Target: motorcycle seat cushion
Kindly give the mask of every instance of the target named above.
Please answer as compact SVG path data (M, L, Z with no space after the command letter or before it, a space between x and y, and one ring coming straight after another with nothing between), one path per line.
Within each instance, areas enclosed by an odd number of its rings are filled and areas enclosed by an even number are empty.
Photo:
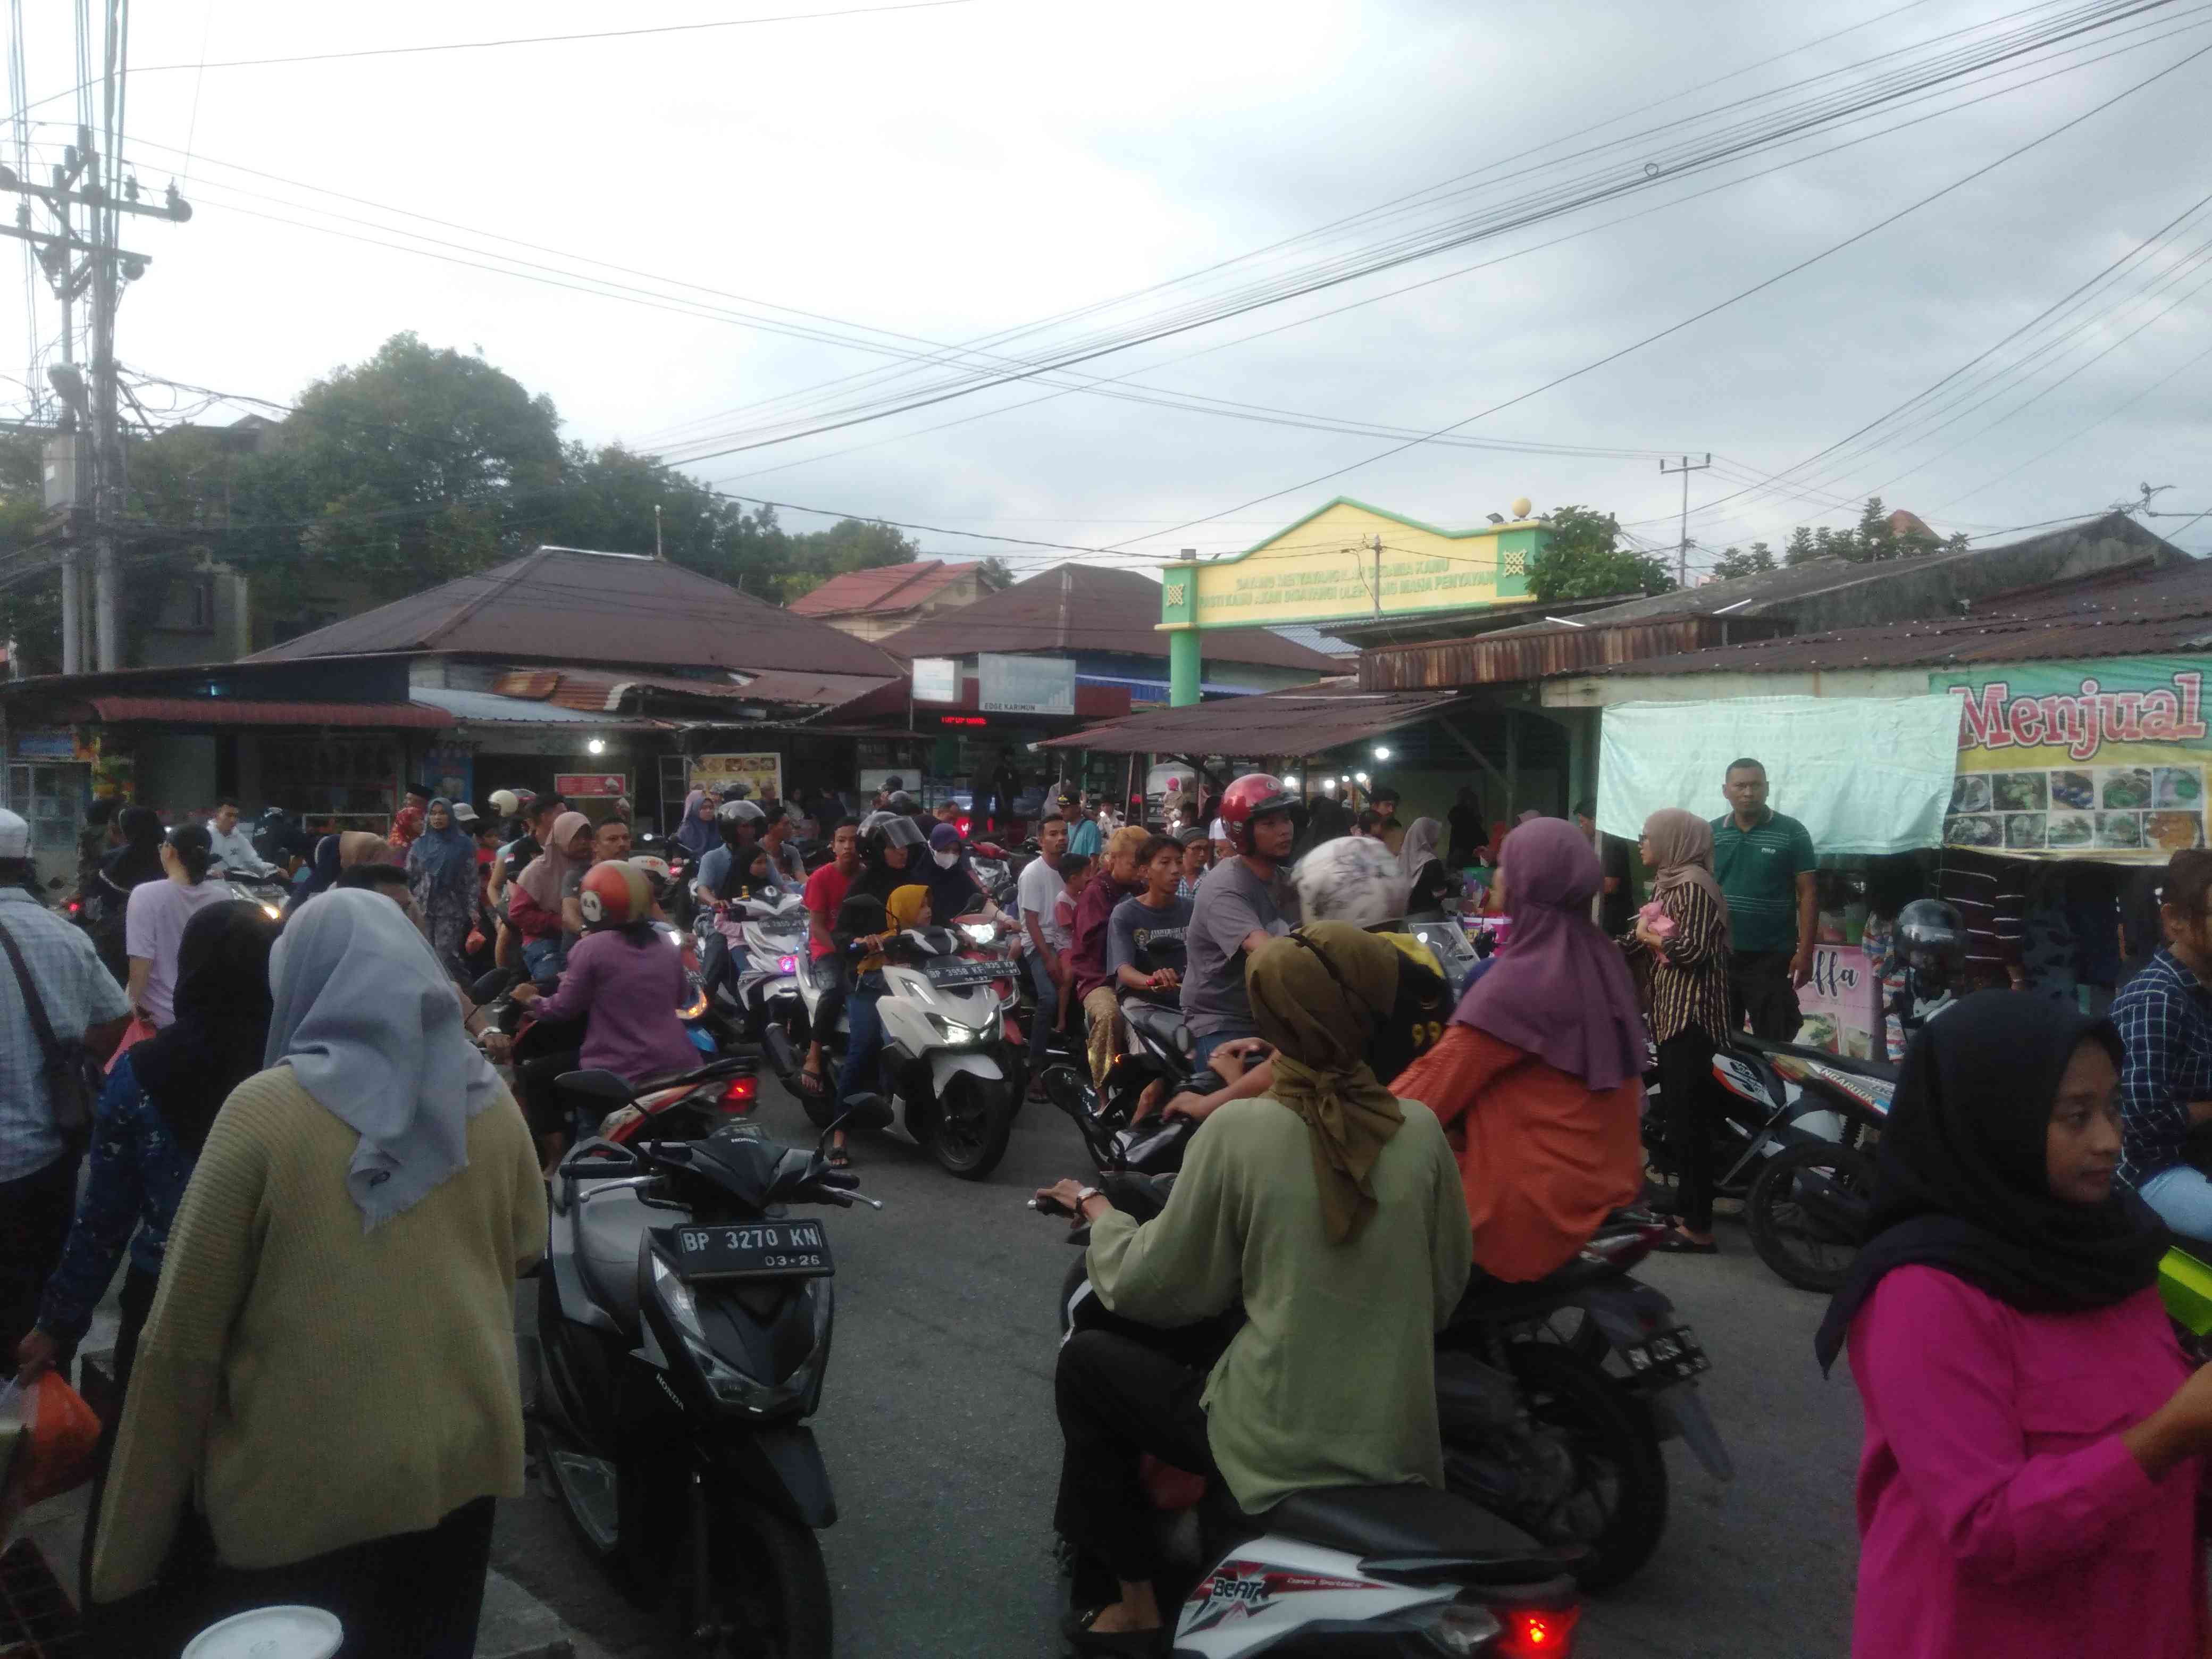
M1254 1518L1268 1531L1379 1562L1441 1559L1482 1563L1486 1580L1533 1583L1554 1577L1560 1571L1559 1560L1522 1530L1458 1497L1422 1484L1328 1487L1295 1494Z
M1132 996L1121 1003L1121 1013L1132 1025L1142 1029L1174 1052L1188 1054L1194 1051L1194 1044L1179 1009L1153 1003Z
M634 1189L612 1189L594 1193L586 1188L586 1196L575 1206L576 1261L591 1299L626 1333L635 1333L639 1326L638 1262L641 1240L654 1218L654 1212L639 1200Z

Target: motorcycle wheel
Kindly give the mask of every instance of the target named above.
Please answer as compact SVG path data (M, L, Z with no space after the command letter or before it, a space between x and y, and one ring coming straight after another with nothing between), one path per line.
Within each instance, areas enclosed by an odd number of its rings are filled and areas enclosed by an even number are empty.
M1011 1133L1013 1104L1006 1082L961 1074L952 1079L939 1101L929 1138L932 1152L943 1168L959 1179L980 1181L990 1176L1006 1154Z
M688 1568L672 1573L665 1603L690 1652L715 1659L831 1659L833 1642L830 1587L819 1542L812 1530L733 1495L712 1503L707 1559L716 1580L710 1631L703 1639L691 1622L696 1601Z
M1536 1527L1531 1516L1506 1516L1548 1540L1562 1541L1562 1530L1589 1550L1580 1565L1571 1570L1581 1589L1593 1592L1621 1583L1642 1568L1656 1549L1666 1526L1670 1493L1663 1457L1647 1417L1611 1377L1555 1343L1521 1342L1508 1346L1507 1358L1534 1422L1560 1437L1574 1462L1577 1483L1565 1506L1565 1528L1557 1512Z
M1792 1146L1769 1159L1751 1188L1745 1205L1747 1231L1759 1258L1784 1281L1801 1288L1831 1294L1843 1284L1856 1257L1874 1179L1874 1162L1865 1152L1824 1140Z

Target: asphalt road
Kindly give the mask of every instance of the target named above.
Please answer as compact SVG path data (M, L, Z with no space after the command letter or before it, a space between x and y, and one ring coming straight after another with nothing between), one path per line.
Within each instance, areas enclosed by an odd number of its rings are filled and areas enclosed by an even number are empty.
M1060 1227L1024 1207L1033 1188L1086 1170L1073 1129L1047 1105L1025 1108L1006 1159L988 1183L957 1182L917 1151L876 1136L855 1147L865 1188L887 1207L828 1212L836 1260L837 1325L823 1407L814 1423L835 1482L842 1518L824 1536L840 1656L1047 1656L1060 1653L1049 1519L1060 1450L1051 1395L1054 1297L1069 1255ZM1759 1263L1739 1227L1723 1221L1721 1258L1653 1258L1638 1273L1673 1297L1715 1360L1703 1388L1737 1467L1732 1483L1711 1480L1678 1442L1668 1447L1674 1506L1664 1543L1640 1576L1589 1607L1577 1652L1600 1659L1837 1658L1847 1652L1856 1549L1850 1494L1859 1437L1856 1400L1844 1371L1823 1382L1810 1352L1823 1301L1784 1285ZM618 1659L675 1659L682 1650L651 1634L586 1562L552 1501L536 1492L501 1509L494 1560ZM796 1101L764 1079L763 1121L779 1139L811 1139ZM532 1323L534 1287L526 1286L518 1324Z

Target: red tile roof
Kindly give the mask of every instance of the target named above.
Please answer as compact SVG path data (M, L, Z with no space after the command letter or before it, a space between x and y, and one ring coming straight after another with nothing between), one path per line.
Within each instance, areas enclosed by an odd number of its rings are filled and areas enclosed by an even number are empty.
M938 560L920 560L845 573L833 577L791 604L788 609L798 614L823 617L871 613L897 613L916 609L970 572L969 564Z
M109 721L139 720L237 726L326 726L440 729L455 725L455 716L442 709L409 702L338 702L246 700L216 697L100 696L88 699L99 719Z

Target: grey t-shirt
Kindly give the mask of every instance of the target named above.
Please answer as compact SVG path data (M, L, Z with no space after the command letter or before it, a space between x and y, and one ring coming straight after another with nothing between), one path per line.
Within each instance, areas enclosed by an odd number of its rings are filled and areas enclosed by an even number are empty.
M1109 915L1107 962L1109 972L1127 965L1146 974L1169 969L1182 974L1186 967L1187 933L1193 912L1193 902L1177 897L1163 908L1155 908L1138 896L1122 900Z
M1232 858L1215 866L1200 883L1187 933L1188 962L1182 981L1181 1003L1185 1019L1195 1036L1206 1036L1224 1029L1250 1030L1252 1018L1244 981L1245 958L1242 941L1255 929L1273 934L1285 934L1298 920L1297 901L1286 872L1279 868L1273 883L1255 876L1242 858Z

